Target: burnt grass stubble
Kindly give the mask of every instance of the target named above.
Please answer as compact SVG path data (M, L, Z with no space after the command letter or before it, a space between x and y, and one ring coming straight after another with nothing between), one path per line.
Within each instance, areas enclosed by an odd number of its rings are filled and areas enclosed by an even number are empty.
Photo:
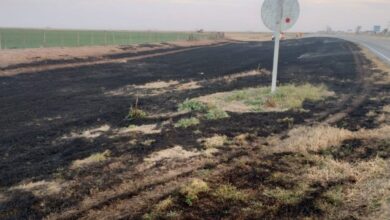
M283 118L294 118L294 124L308 124L316 122L321 115L325 115L342 110L345 106L333 97L320 102L305 102L304 107L308 112L291 111L274 113L256 113L238 114L230 113L231 118L214 121L204 121L198 126L186 129L175 129L171 126L163 126L161 134L137 136L141 140L154 139L152 146L133 145L129 144L132 137L109 138L107 134L92 140L79 138L69 141L57 141L65 134L75 131L81 131L106 124L110 125L112 129L127 126L130 122L123 120L130 106L135 100L136 96L107 96L103 93L131 84L141 85L159 80L163 81L176 80L183 82L204 80L201 88L191 90L167 92L161 95L149 97L140 100L139 107L150 114L174 112L177 105L186 99L214 93L255 86L269 86L270 76L250 76L231 83L207 83L207 80L255 69L259 67L271 70L273 42L235 42L227 45L197 48L190 51L122 63L105 64L52 70L0 78L0 156L0 189L5 192L8 188L23 181L30 182L53 179L59 172L65 180L84 181L83 175L92 174L100 177L99 183L90 180L80 183L71 195L40 198L35 197L31 192L20 190L8 195L9 199L0 205L0 216L6 214L11 219L39 219L51 213L60 213L70 207L77 205L86 195L90 195L90 189L97 188L102 191L116 186L122 182L121 173L132 170L150 153L178 145L187 150L200 148L197 139L217 133L232 137L245 133L258 137L266 137L270 135L287 133L289 127L287 123L274 123ZM310 38L298 40L290 40L282 43L279 83L300 83L324 84L338 95L352 95L361 89L352 52L359 53L357 46L342 40L327 38ZM111 150L113 158L121 156L128 159L125 169L109 173L103 171L104 164L97 165L93 169L63 172L74 161L107 149ZM376 123L366 118L366 113L370 110L388 104L390 100L383 100L379 103L368 99L338 124L350 129L377 127ZM274 217L323 216L310 202L329 186L319 186L317 190L296 206L283 206ZM245 172L234 172L222 177L238 187L246 185L253 186L268 184L261 181L275 169L288 169L292 172L299 172L280 165L268 168L266 173L254 173L244 176ZM210 218L221 218L233 213L224 211L219 207L207 207L203 210L185 207L183 203L183 210L189 213L187 217ZM182 116L177 117L137 120L131 123L161 123L168 119L177 122ZM374 96L390 90L388 86L371 90ZM268 159L272 164L278 164L280 155ZM308 53L323 56L298 57ZM128 216L128 218L139 218L141 213ZM260 169L267 164L253 164ZM193 134L197 128L203 134ZM134 172L134 177L144 175ZM141 212L146 212L150 209L146 207ZM48 118L57 118L54 120L44 120Z

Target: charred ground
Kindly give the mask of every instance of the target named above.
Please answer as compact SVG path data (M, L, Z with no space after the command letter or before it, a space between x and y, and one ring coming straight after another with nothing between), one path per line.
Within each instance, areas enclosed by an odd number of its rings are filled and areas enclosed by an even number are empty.
M343 203L343 193L356 188L363 190L366 178L381 179L388 180L382 169L382 163L388 164L389 152L389 140L386 136L389 123L390 88L385 78L388 73L375 68L356 45L342 40L329 38L310 38L282 42L280 84L302 84L323 85L336 94L321 101L305 101L302 108L306 111L294 110L274 112L229 113L230 117L218 120L200 120L200 124L184 129L174 127L181 118L196 117L197 113L177 113L178 105L186 100L216 93L270 84L273 46L273 42L235 42L192 48L155 49L156 56L138 58L135 53L122 53L103 58L105 63L27 72L0 78L0 157L0 218L7 218L104 218L200 219L303 218L358 218L379 212L383 204L377 195L372 201ZM190 202L181 188L186 185L192 184L194 178L206 183L208 189L201 191ZM318 131L320 139L325 140L317 146L292 137L296 129L303 129L302 136ZM206 151L199 140L211 138L217 135L227 137L223 145L212 151ZM129 121L125 118L135 102L148 116ZM342 172L321 179L324 170L316 169L324 166L329 169L340 168ZM376 170L359 177L359 168L370 163ZM28 64L22 65L8 68L27 68ZM153 55L153 50L141 55ZM116 63L117 58L126 59Z

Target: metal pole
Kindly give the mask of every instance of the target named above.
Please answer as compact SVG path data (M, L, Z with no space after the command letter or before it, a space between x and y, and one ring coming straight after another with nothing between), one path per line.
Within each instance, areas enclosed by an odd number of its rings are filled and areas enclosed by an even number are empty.
M275 31L275 35L274 33L275 39L274 55L273 64L272 80L272 84L271 93L275 93L276 89L277 80L278 68L279 53L280 41L280 33L279 31Z
M2 34L0 32L0 51L2 48Z

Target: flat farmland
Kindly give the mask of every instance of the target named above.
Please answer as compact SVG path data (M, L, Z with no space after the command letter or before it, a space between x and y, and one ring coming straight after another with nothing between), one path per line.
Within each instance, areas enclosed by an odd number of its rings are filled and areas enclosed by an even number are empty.
M24 29L0 28L0 41L1 49L33 48L60 47L71 47L111 45L128 45L148 43L170 42L174 41L214 39L218 38L217 33L201 33L179 32L161 32L145 31L141 32L131 31L110 31L88 30L66 30L44 29Z
M303 219L387 219L390 194L389 176L390 140L390 84L389 69L365 50L348 41L332 38L317 37L282 41L281 46L279 89L275 95L268 94L271 77L273 42L221 41L205 45L174 45L166 44L123 47L108 55L65 60L49 58L45 61L20 63L0 67L0 219Z

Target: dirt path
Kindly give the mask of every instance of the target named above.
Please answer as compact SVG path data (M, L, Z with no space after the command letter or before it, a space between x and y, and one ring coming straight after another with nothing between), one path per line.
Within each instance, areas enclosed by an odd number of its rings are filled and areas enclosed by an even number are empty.
M137 60L172 54L209 46L211 47L224 45L230 43L225 41L217 42L205 42L203 46L201 43L185 46L181 46L173 44L153 45L148 49L133 47L128 48L120 52L115 49L116 53L104 53L100 56L78 57L74 57L66 59L49 59L27 63L14 64L0 69L0 76L14 76L20 74L29 74L44 71L53 71L58 69L71 68L83 67L87 66L104 64L125 63L132 60ZM130 52L126 52L127 49Z

